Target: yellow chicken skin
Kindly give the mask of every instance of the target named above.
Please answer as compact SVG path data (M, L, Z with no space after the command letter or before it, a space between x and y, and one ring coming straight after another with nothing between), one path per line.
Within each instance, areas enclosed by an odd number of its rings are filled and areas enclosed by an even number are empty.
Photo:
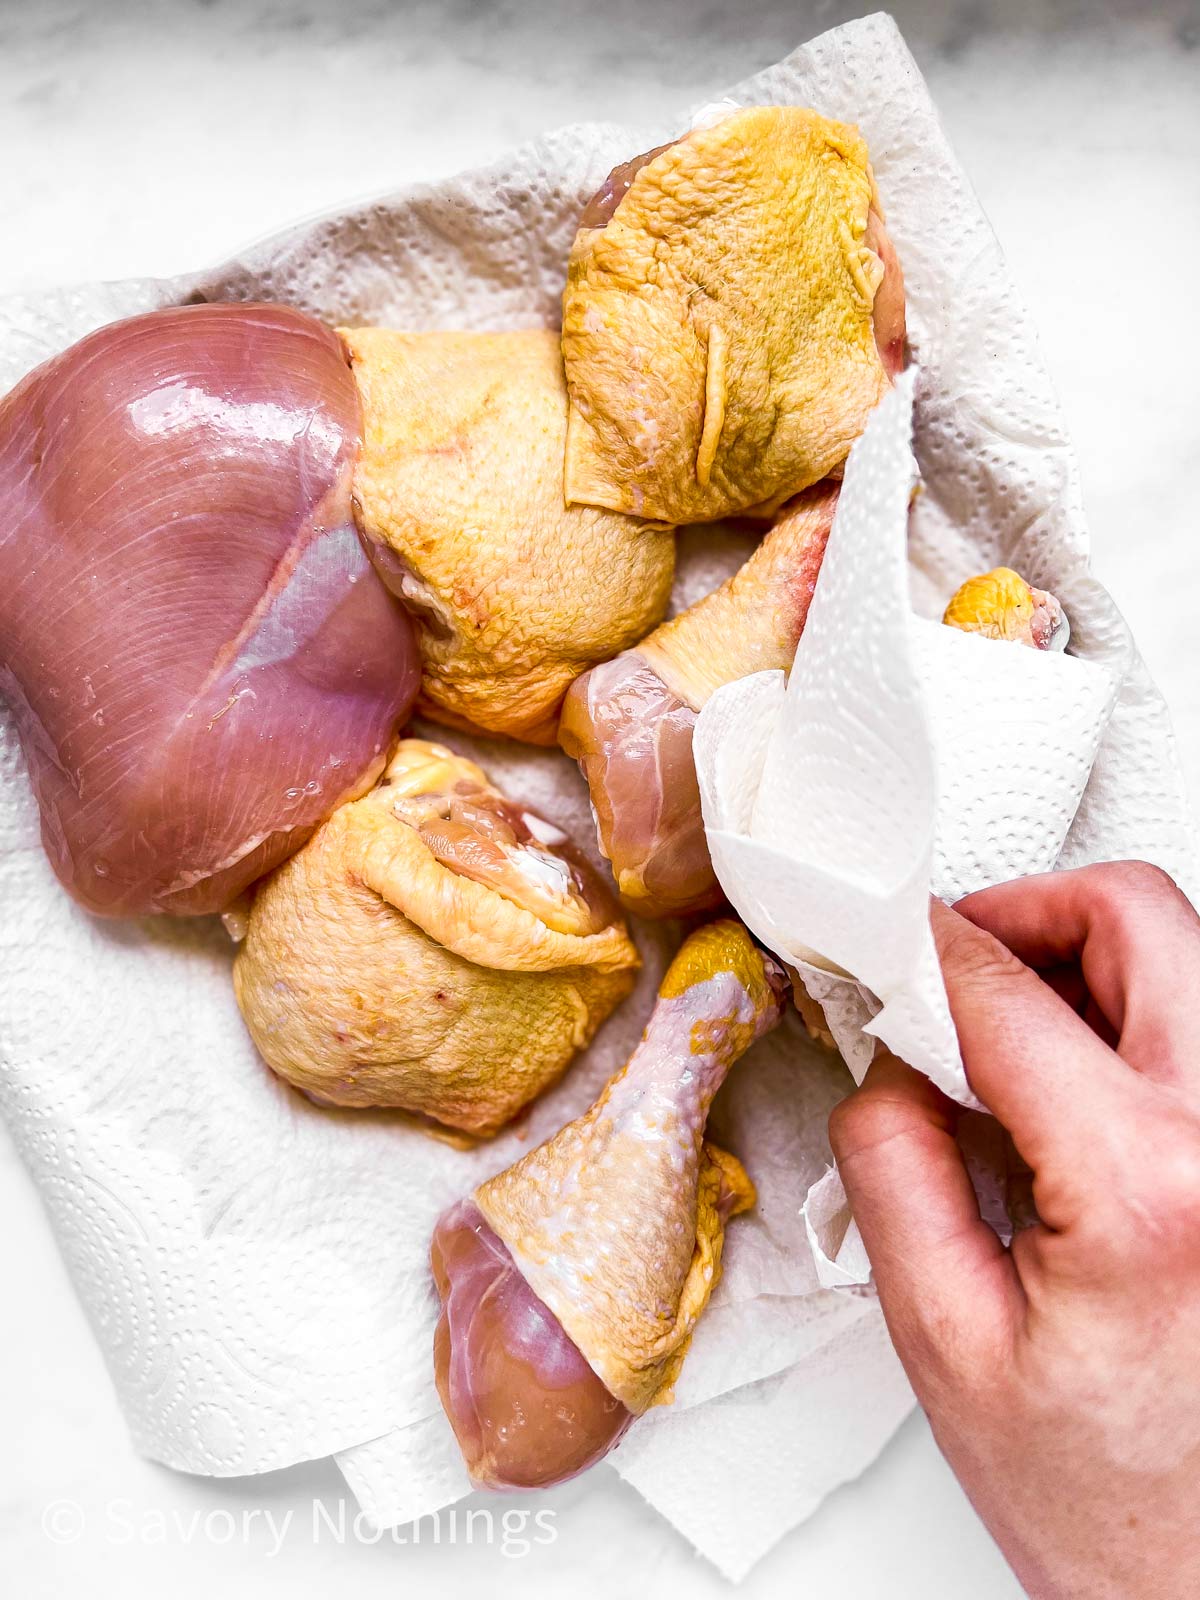
M532 1292L550 1311L607 1391L635 1415L670 1398L693 1331L720 1276L725 1221L754 1203L754 1188L738 1160L703 1139L710 1102L735 1061L781 1019L783 975L737 922L718 920L690 936L669 969L638 1049L586 1114L475 1191L474 1202L483 1219L509 1252Z
M641 520L588 507L565 508L562 481L568 405L558 339L553 332L406 334L377 329L341 330L363 405L365 437L354 480L355 511L381 577L407 602L417 621L423 672L420 708L436 720L541 744L553 744L561 698L578 673L643 637L665 614L674 573L674 536Z
M377 787L361 800L341 807L300 851L271 875L257 891L233 974L238 1003L259 1052L277 1074L318 1101L342 1106L403 1108L478 1137L491 1135L555 1080L632 987L639 957L608 893L556 828L505 799L475 764L435 743L403 740Z
M865 143L857 129L796 107L755 107L740 110L616 171L585 213L572 250L563 313L563 349L571 404L565 475L567 499L672 523L706 521L749 510L768 511L839 466L904 358L904 297L899 265L884 230Z
M1041 650L1064 650L1069 640L1069 625L1061 604L1055 596L1046 591L1032 587L1013 569L1001 567L968 580L958 589L945 610L942 621L947 625L991 638L1015 642Z

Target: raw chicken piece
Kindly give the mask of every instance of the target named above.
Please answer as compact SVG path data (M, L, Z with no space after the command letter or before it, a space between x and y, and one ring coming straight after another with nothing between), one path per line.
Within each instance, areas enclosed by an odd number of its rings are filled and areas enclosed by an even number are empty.
M617 887L626 906L642 916L682 915L718 904L721 898L703 832L700 795L691 750L697 711L669 689L640 650L631 650L583 675L570 690L564 704L559 736L563 750L578 761L589 787L600 849L610 862Z
M563 313L563 349L571 405L566 457L566 498L671 523L711 520L744 511L770 510L839 467L905 356L903 276L886 231L864 140L856 128L792 106L740 109L616 170L583 215L571 254Z
M944 623L964 631L978 633L990 638L1014 641L1041 650L1065 650L1069 640L1069 624L1058 598L1046 591L1032 587L1011 568L1001 567L968 580L955 592L943 616Z
M438 1221L430 1252L435 1286L444 1307L435 1334L435 1368L439 1391L474 1482L488 1487L541 1487L568 1479L601 1459L630 1425L634 1414L607 1390L545 1304L538 1299L472 1200L460 1201Z
M644 639L638 647L582 676L571 689L564 704L559 736L564 750L579 761L589 785L602 850L611 862L618 889L628 907L644 916L682 915L714 906L722 899L706 845L691 746L696 715L718 686L757 671L790 668L808 611L837 502L838 486L825 483L807 491L785 510L742 568L718 589Z
M443 1310L434 1345L438 1388L473 1480L491 1487L546 1486L580 1471L604 1454L636 1416L670 1398L693 1331L719 1278L726 1220L754 1203L754 1188L737 1159L703 1140L709 1105L734 1062L781 1018L784 976L737 923L722 920L691 935L668 970L641 1043L588 1112L442 1216L434 1235L431 1263Z
M199 305L147 314L101 329L31 373L0 405L0 690L13 709L38 801L45 847L63 884L90 910L113 914L217 911L300 844L338 803L370 786L417 691L418 668L411 624L368 563L354 526L349 488L361 423L355 385L335 335L299 311L263 305Z
M279 868L258 890L234 968L235 992L249 1031L269 1067L312 1098L344 1107L401 1107L481 1138L492 1134L555 1080L629 990L639 960L609 893L556 828L506 799L475 764L438 744L404 739L379 785L367 796L338 810L298 854Z
M562 696L580 671L636 642L663 617L674 573L674 535L631 517L564 505L562 477L568 407L557 335L547 332L410 334L360 328L342 332L364 403L364 449L355 477L356 508L381 575L415 612L423 662L422 709L437 720L552 745Z

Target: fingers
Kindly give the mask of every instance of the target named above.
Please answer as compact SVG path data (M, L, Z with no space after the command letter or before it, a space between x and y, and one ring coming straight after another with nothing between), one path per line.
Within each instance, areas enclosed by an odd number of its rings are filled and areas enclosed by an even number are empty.
M975 1196L953 1133L951 1105L926 1078L886 1053L874 1061L860 1090L836 1107L830 1119L830 1139L851 1207L869 1256L893 1340L915 1384L914 1369L945 1361L952 1351L1006 1337L1021 1296L1012 1266L994 1233L980 1218Z
M931 906L931 924L967 1076L977 1095L1008 1129L1026 1161L1039 1173L1046 1164L1077 1166L1085 1152L1099 1153L1111 1143L1129 1100L1132 1077L1074 1010L990 933L935 900Z
M1096 1002L1086 984L1078 960L1050 967L1037 969L1038 975L1053 991L1081 1017L1106 1046L1115 1050L1119 1037Z
M1200 1002L1200 917L1167 875L1141 862L1120 862L1019 880L974 893L958 903L954 910L1000 940L1023 961L1038 968L1077 962L1088 991L1114 1033L1119 1054L1133 1069L1163 1082L1200 1084L1200 1054L1193 1017Z

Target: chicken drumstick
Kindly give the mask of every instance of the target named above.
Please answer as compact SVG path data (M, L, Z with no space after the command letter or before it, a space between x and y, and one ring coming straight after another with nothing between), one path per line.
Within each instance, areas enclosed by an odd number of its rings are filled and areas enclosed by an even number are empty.
M570 1477L603 1456L638 1414L670 1399L689 1341L720 1274L725 1221L754 1203L754 1188L737 1159L703 1140L711 1102L733 1063L781 1018L784 975L735 921L717 921L688 938L665 975L654 1012L632 1057L586 1113L444 1214L435 1230L430 1257L442 1311L434 1344L438 1390L474 1481L491 1487L543 1487Z

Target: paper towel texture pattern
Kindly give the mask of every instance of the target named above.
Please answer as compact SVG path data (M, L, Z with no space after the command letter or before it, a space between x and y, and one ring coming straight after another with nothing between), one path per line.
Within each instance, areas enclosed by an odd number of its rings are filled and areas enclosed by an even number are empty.
M319 1111L271 1079L248 1045L229 987L230 948L216 923L94 922L64 897L40 851L34 809L8 717L0 718L0 955L0 1102L41 1192L140 1450L197 1473L249 1473L336 1451L350 1484L380 1524L395 1523L459 1497L467 1487L433 1389L430 1352L435 1309L425 1261L429 1233L440 1209L583 1109L635 1041L669 950L662 930L640 932L646 967L639 990L519 1131L467 1155L432 1142L395 1115ZM1174 866L1187 853L1185 815L1165 710L1139 668L1111 602L1089 576L1073 459L1031 333L984 218L944 139L921 79L889 18L873 17L825 36L730 93L741 102L804 103L863 126L909 287L913 341L924 372L916 406L916 451L931 490L919 509L912 555L932 615L939 590L1004 556L1063 597L1085 651L1117 674L1121 693L1068 844L1068 854L1139 852ZM872 1300L822 1290L807 1243L803 1200L829 1163L824 1119L851 1079L790 1022L739 1064L714 1111L713 1134L743 1156L759 1187L759 1209L729 1228L725 1276L695 1340L674 1407L643 1420L614 1457L616 1468L730 1576L738 1577L832 1488L871 1461L912 1403ZM666 105L661 126L567 128L481 171L311 221L192 278L96 286L0 303L0 389L92 328L121 316L197 297L287 300L330 322L495 329L556 325L567 254L580 209L614 164L663 141L687 123ZM586 794L572 767L558 757L439 733L583 842L591 836ZM721 1452L719 1475L704 1464L707 1448ZM680 593L695 594L685 562Z

